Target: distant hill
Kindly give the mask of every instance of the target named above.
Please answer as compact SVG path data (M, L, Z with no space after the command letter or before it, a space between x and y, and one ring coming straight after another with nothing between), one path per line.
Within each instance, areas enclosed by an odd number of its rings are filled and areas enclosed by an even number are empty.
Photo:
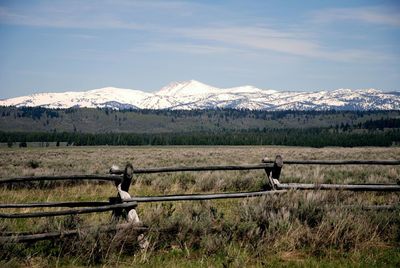
M400 92L386 92L375 89L363 89L353 90L349 89L325 90L314 92L304 91L300 92L290 91L279 91L268 89L261 89L251 86L244 86L229 88L219 88L207 85L194 80L180 82L174 82L153 93L137 90L109 87L79 92L49 93L41 93L1 100L0 106L32 107L61 108L81 107L92 108L110 108L119 110L128 109L163 109L182 110L228 108L275 111L286 110L366 110L400 110Z
M362 129L379 128L399 128L400 111L271 111L223 109L207 110L138 110L134 109L128 110L98 109L82 108L58 109L51 109L36 107L0 107L0 131L41 132L70 132L93 133L162 133L193 132L197 131L206 132L217 132L237 130L291 129L324 128L358 128Z

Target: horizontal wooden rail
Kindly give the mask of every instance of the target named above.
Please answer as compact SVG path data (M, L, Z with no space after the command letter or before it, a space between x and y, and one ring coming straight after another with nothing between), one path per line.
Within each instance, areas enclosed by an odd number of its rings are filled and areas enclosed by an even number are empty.
M266 195L270 195L283 193L288 192L285 190L276 190L272 191L264 191L248 192L230 193L208 194L199 194L177 195L158 196L138 197L133 197L129 199L123 201L130 202L135 201L139 203L150 202L154 202L177 201L189 201L204 200L221 199L244 198L261 196Z
M250 170L263 169L268 168L273 166L269 164L254 164L252 165L226 165L204 166L193 166L171 167L147 168L135 168L133 171L134 174L139 174L160 173L174 172L191 171L217 171L240 170ZM120 175L124 173L124 170L118 169L110 169L110 174Z
M31 176L17 177L4 179L0 179L0 184L11 183L31 182L34 181L52 181L73 180L78 180L99 181L120 181L122 180L122 176L112 175L61 175L59 176L55 175L53 176Z
M0 218L24 218L47 217L67 215L85 214L90 213L110 211L117 209L126 208L133 208L137 206L137 203L133 201L129 202L127 202L119 204L116 204L104 206L99 206L91 208L73 209L69 210L55 211L35 212L29 213L9 213L11 214L0 213Z
M239 198L254 197L258 196L283 193L285 190L279 191L267 191L249 192L231 193L209 194L176 195L158 196L132 197L132 198L123 200L124 204L104 205L110 203L106 202L58 202L34 203L0 204L0 208L22 208L45 207L80 207L85 205L90 206L94 206L94 208L89 208L74 210L55 211L27 213L3 214L0 213L0 218L18 218L41 217L66 215L108 211L109 210L113 210L117 208L126 208L135 207L140 202L149 202L172 201L184 201L207 200L218 199Z
M79 180L102 181L121 181L124 170L116 169L111 169L109 173L113 175L66 175L56 176L58 175L50 176L33 176L17 177L4 179L0 179L0 184L11 183L15 183L37 181L50 181L73 180ZM169 172L194 171L199 171L238 170L247 170L264 169L273 166L269 164L256 164L254 165L232 165L218 166L178 167L164 167L158 168L138 169L134 169L133 173L137 174L164 173Z
M309 165L362 165L400 165L400 160L285 160L284 163L286 165L294 164ZM269 160L263 160L263 163L272 163L275 161Z
M0 243L14 243L35 242L43 240L48 240L66 237L76 236L91 232L113 232L123 230L140 232L144 232L149 230L162 231L169 231L168 229L158 228L150 228L146 226L129 223L122 224L112 225L90 226L73 230L68 230L44 233L36 233L38 234L22 232L17 233L13 232L0 232ZM325 206L321 208L326 209L348 209L352 210L356 209L367 210L371 210L375 211L386 210L391 211L400 209L400 205L341 205L337 206Z
M0 218L15 218L38 217L65 215L108 211L117 208L124 208L136 206L136 203L173 201L187 201L206 200L221 199L244 198L283 193L287 190L333 190L356 191L380 191L393 192L400 191L400 185L392 184L354 184L350 185L342 184L311 184L289 183L278 183L274 185L279 190L230 193L197 194L177 195L155 196L138 196L127 199L124 200L124 204L107 205L111 203L106 201L90 202L56 202L32 203L0 204L0 208L24 208L47 207L95 207L76 210L71 210L37 213L13 214L0 214ZM132 202L135 204L128 206L124 205Z
M228 165L206 166L196 166L174 167L147 168L135 168L133 172L135 174L158 173L172 172L193 171L202 171L235 170L252 170L269 168L273 167L274 160L263 160L263 164L243 165ZM284 162L284 164L307 164L330 165L400 165L400 160L289 160ZM110 174L120 175L124 173L124 170L110 168Z
M274 160L263 160L263 163L259 164L245 165L222 165L200 166L167 167L151 168L135 168L132 173L136 174L164 173L171 172L198 171L206 171L251 170L264 169L273 167ZM111 169L109 173L113 175L72 175L50 176L30 176L0 179L0 184L36 181L50 181L73 180L105 181L121 181L124 170L118 169ZM322 165L400 165L400 160L289 160L284 162L284 164L302 164L307 165L311 164Z
M285 189L287 190L291 189L298 190L336 190L357 191L376 191L393 192L400 191L400 185L392 184L312 184L290 183L275 183L276 188L281 190Z
M85 201L81 202L55 202L35 203L25 203L5 204L0 204L0 208L26 208L47 207L71 207L69 208L78 207L92 207L105 206L110 205L110 202L104 201L97 201L99 202L93 201L95 202L89 201Z
M126 224L109 225L105 225L97 227L95 226L80 228L81 229L59 231L55 232L42 233L38 234L21 234L17 233L13 234L11 233L5 236L0 236L0 243L7 243L30 242L34 242L44 240L48 240L57 238L74 236L89 232L112 232L122 230L136 231L140 232L147 231L149 227L137 225L130 223L124 223Z
M23 232L18 233L10 232L4 232L0 233L0 243L7 243L30 242L34 242L43 240L47 240L78 235L93 231L104 232L110 232L122 230L136 231L141 232L148 231L150 227L129 223L123 223L125 224L95 226L91 226L77 229L73 230L68 230L45 233L34 234L30 233ZM352 210L355 209L379 211L380 210L386 210L391 211L400 209L400 205L341 205L337 206L323 206L322 209L348 209ZM164 231L169 231L166 229L157 228L153 230Z

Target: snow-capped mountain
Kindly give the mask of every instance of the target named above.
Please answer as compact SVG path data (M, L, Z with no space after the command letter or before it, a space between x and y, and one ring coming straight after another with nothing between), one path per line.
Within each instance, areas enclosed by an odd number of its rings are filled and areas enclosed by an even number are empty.
M80 92L48 93L42 93L8 99L0 100L0 106L38 106L50 108L62 108L79 107L100 108L107 107L115 109L127 109L131 108L146 109L202 109L225 108L272 110L327 110L331 109L342 110L400 110L400 92L385 92L374 89L360 89L356 90L346 89L339 89L331 91L305 92L281 91L266 89L261 89L251 86L245 86L229 88L218 88L193 80L181 82L174 82L153 93L149 93L138 90L125 89L109 87Z

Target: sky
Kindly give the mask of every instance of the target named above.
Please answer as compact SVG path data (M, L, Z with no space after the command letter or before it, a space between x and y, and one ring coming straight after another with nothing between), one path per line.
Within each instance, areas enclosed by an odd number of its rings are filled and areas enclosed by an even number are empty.
M125 0L67 1L12 1L0 0L0 99L42 92L80 91L110 86L154 92L173 81L197 80L213 86L223 88L245 85L251 85L264 89L303 91L330 90L341 88L374 88L387 91L400 90L400 1L355 1L347 0L325 1L316 0L302 1L295 0L277 1L138 1Z

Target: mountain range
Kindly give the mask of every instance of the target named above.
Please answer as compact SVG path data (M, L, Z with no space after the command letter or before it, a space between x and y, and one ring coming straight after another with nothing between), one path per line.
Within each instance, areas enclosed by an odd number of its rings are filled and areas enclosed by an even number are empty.
M268 89L260 89L253 86L244 86L229 88L219 88L207 85L194 80L179 82L174 82L153 93L137 90L108 87L80 92L74 91L59 93L38 93L30 95L0 100L0 106L34 107L39 106L49 108L63 108L78 107L124 109L180 109L184 110L226 108L260 110L340 110L400 110L400 92L386 92L375 89L340 89L329 91L325 90L316 92L300 91L280 91Z

